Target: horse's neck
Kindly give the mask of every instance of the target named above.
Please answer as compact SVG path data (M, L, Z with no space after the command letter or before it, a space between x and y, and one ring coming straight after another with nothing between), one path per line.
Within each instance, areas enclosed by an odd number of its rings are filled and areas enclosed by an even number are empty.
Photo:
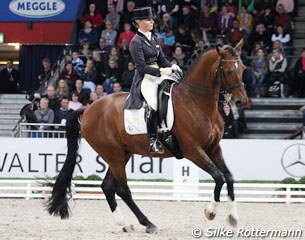
M201 56L201 57L191 71L185 80L194 86L198 86L197 89L190 89L189 88L190 94L193 94L193 98L198 98L198 101L202 101L207 102L216 101L219 97L219 93L220 87L218 83L215 78L215 74L218 55L216 51L211 51ZM194 93L194 90L197 92L200 92L200 94Z

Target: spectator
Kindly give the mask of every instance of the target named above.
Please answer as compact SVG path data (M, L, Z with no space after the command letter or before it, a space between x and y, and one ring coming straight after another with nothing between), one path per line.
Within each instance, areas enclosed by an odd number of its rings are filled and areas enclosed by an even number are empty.
M180 43L184 49L185 50L189 53L190 53L192 48L195 46L195 42L192 39L192 37L190 33L187 28L183 25L180 25L178 29L178 31L175 36L176 36L176 43Z
M221 11L218 17L218 29L221 35L222 34L226 34L226 32L232 28L233 20L232 14L229 13L226 5L224 5L221 7Z
M79 102L78 97L78 93L75 91L73 91L71 95L71 99L68 104L69 109L73 110L73 111L83 108L83 107L82 103Z
M40 106L39 109L35 110L34 113L35 116L37 120L37 123L52 124L54 121L54 111L48 107L49 101L47 98L43 97L44 98L41 98L39 106ZM41 131L46 130L50 130L52 129L51 126L41 125L37 128L37 129ZM33 132L32 135L32 137L42 137L47 136L46 134Z
M108 57L108 61L110 59L115 60L117 64L120 71L122 71L124 67L123 59L120 53L120 49L117 47L112 47L110 51L110 53ZM107 60L107 64L108 66L108 62ZM107 69L106 67L105 69Z
M82 75L84 71L84 67L85 67L84 63L82 59L80 59L78 50L76 48L72 50L72 65L74 70L78 76L82 76Z
M269 34L266 30L266 28L264 24L263 23L259 23L256 27L255 33L254 31L252 34L252 35L250 39L252 47L255 43L260 43L260 46L266 50L268 53L271 45L271 39Z
M162 1L161 9L161 13L160 14L162 15L166 13L170 15L173 28L174 28L175 30L178 25L178 18L179 6L176 2L175 0L168 0L166 1Z
M201 9L203 9L205 5L209 5L210 9L211 9L210 12L213 13L218 11L218 0L201 0L201 5L200 3Z
M157 40L159 40L159 44L162 49L163 52L165 56L170 57L172 55L172 51L171 47L165 44L164 39L165 38L161 37Z
M233 116L232 128L233 134L233 138L239 138L239 128L240 114L238 109L234 101L231 100L231 96L227 94L225 95L224 96L225 100L229 106Z
M90 104L91 104L97 100L99 99L97 93L96 92L92 92L90 95L89 105Z
M247 34L251 34L250 33L252 30L253 19L252 15L248 13L245 5L242 5L241 10L241 11L237 16L238 21L239 19L240 27L244 30L245 30Z
M261 48L256 51L254 58L251 62L251 70L252 76L251 74L252 82L252 96L259 98L260 96L260 88L263 82L264 82L267 75L268 67L268 63L267 63L265 54L263 50Z
M19 93L20 89L19 88L19 81L20 83L19 75L19 71L13 67L13 61L12 59L8 59L7 61L6 68L2 69L0 72L0 93Z
M287 68L287 60L283 55L280 50L281 49L272 49L272 54L269 60L269 70L268 81L271 86L269 89L270 94L276 96L280 97L282 96L283 98L284 84L287 84L286 72Z
M115 7L116 12L120 14L124 13L123 12L125 3L124 0L108 0L108 7L109 5L109 4L113 4Z
M233 21L233 24L231 29L229 30L231 31L227 31L226 36L229 43L233 46L235 46L242 38L244 41L244 46L246 49L247 45L247 34L245 30L241 28L240 27L239 20L235 18Z
M85 25L86 20L90 20L92 23L93 27L99 30L102 28L103 20L102 14L100 13L96 7L96 6L95 2L91 2L88 7L88 8L83 16L82 22L84 27Z
M65 96L60 99L60 109L55 112L54 123L56 124L65 125L63 126L54 126L55 130L62 131L64 131L66 128L66 122L68 118L69 118L73 111L74 110L69 109L69 101L67 96ZM60 137L64 137L64 134L59 134Z
M38 74L38 78L39 86L41 86L44 81L47 77L51 75L51 60L48 58L43 58L42 61L43 69L39 75Z
M166 30L170 28L171 29L172 29L172 25L170 15L168 13L164 13L166 14L163 14L160 26L160 30L161 32L165 32Z
M90 49L90 45L89 43L86 39L81 42L81 49L79 50L80 56L79 56L83 61L85 65L87 60L87 59L92 56L92 51Z
M296 62L294 68L294 72L292 84L292 93L296 94L295 95L295 97L305 97L305 49L304 47L301 51L301 56Z
M186 26L186 28L190 30L196 26L198 26L198 24L196 18L196 17L192 12L189 6L185 5L183 6L182 7L182 15L183 16L179 17L179 25L182 24Z
M228 8L228 12L232 14L232 17L237 17L239 10L238 12L238 8L235 2L237 1L234 2L234 0L227 0L226 3Z
M134 8L135 10L135 2L133 1L127 1L126 7L122 15L121 16L122 23L130 23L132 22L133 12ZM132 31L136 32L136 28L132 26Z
M203 10L203 11L200 15L199 22L199 26L202 32L203 32L203 36L206 36L206 42L207 40L210 42L214 42L215 37L217 32L216 30L216 26L217 16L215 13L211 13L210 5L204 5Z
M106 47L110 48L114 46L115 46L115 42L117 35L117 31L113 29L112 24L113 23L109 20L107 20L105 24L106 25L106 29L101 32L101 37L105 39L106 41Z
M135 71L135 66L133 62L131 61L129 62L128 63L128 70L125 70L123 73L121 78L122 86L123 91L128 92L130 91L130 88L134 77Z
M96 93L98 98L101 98L107 95L107 94L108 93L104 92L104 88L102 84L98 84L96 87L95 92Z
M110 58L108 62L108 66L106 70L105 79L104 83L103 84L105 90L107 94L111 93L113 84L116 82L120 82L121 73L117 63L115 59Z
M65 96L65 97L69 96L69 89L67 83L65 79L60 79L58 82L57 87L55 93L57 98L60 99Z
M220 112L224 121L224 130L223 139L230 139L234 138L233 133L233 115L230 108L229 104L225 103L227 104L223 104L221 110L220 108Z
M100 53L98 49L94 49L93 52L92 57L95 69L96 69L97 73L97 78L96 82L98 83L102 81L102 71L104 67L102 61L101 62L101 57Z
M260 16L258 20L258 23L262 23L266 27L267 31L268 34L272 34L274 27L274 16L272 12L271 8L268 4L264 9L262 14Z
M175 50L173 54L173 57L177 60L178 64L177 65L182 69L183 69L186 61L186 57L183 51L181 46L177 46L176 45Z
M70 92L71 91L74 89L75 82L78 78L78 76L73 67L73 65L71 61L68 61L65 65L65 67L63 71L61 72L60 77L62 79L66 80Z
M272 34L271 41L272 39L272 43L273 42L277 40L279 40L282 44L283 47L287 46L289 43L291 39L290 34L285 31L284 30L282 25L277 25L276 28L276 33Z
M49 99L48 100L48 107L54 111L54 112L59 109L60 105L59 100L56 95L55 93L55 89L53 85L49 85L47 89L47 94L42 97Z
M85 20L83 29L81 29L78 33L78 42L81 43L85 40L87 40L92 47L96 46L98 42L98 34L99 36L97 29L92 27L92 23L90 19L86 19L88 20Z
M129 44L132 38L133 38L135 34L132 30L131 32L131 25L128 23L124 23L124 30L119 36L119 38L117 42L117 46L121 48L122 47L122 43L123 39L126 39L127 41L127 47L129 47Z
M173 30L169 28L165 31L167 32L162 33L161 36L162 36L164 40L164 44L170 47L173 47L175 44L175 35L173 34Z
M291 32L292 28L292 23L291 16L285 12L285 9L283 5L282 4L278 4L280 5L277 5L275 18L274 25L279 26L277 25L282 25L285 31Z
M282 5L284 7L285 11L285 13L287 13L291 15L293 14L294 10L294 0L277 0L276 7L277 9L279 5Z
M115 82L113 85L112 89L112 93L117 93L122 92L122 87L120 83L121 82Z
M83 89L83 81L81 79L77 79L75 83L75 92L79 93L78 94L78 101L84 105L82 106L86 106L89 102L89 95L86 90Z
M84 73L81 77L84 82L84 83L83 87L88 89L92 92L95 90L97 78L97 72L95 68L93 59L91 58L92 59L88 59L86 65L84 72Z
M108 12L109 12L106 16L106 25L109 20L112 24L113 29L117 30L117 32L120 28L119 29L120 17L120 13L119 15L116 11L115 5L113 4L109 4L108 7Z
M100 53L102 65L105 66L106 66L109 56L110 47L106 47L106 39L102 37L99 40L99 48L98 48Z

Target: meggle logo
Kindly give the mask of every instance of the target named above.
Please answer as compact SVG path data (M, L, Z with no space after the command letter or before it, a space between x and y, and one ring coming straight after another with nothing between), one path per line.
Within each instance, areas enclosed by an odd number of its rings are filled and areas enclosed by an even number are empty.
M9 7L10 11L17 15L25 17L34 18L42 18L51 17L57 15L61 13L65 10L65 3L61 0L13 0L9 5Z

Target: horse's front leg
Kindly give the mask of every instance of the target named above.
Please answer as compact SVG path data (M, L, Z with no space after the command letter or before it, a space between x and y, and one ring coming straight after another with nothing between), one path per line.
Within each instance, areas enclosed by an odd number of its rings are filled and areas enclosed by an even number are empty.
M234 187L234 180L232 175L225 163L220 146L219 144L217 147L214 147L212 153L208 152L215 165L222 173L224 177L226 184L227 182L228 200L229 211L228 220L229 224L233 226L237 225L238 216L237 211L237 205L235 200ZM212 202L210 205L216 204ZM217 186L217 182L215 188L215 190Z

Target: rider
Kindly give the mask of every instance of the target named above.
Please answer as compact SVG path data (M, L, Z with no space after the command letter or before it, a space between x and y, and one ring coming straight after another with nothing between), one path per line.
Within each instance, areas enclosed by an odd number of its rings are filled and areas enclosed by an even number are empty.
M147 104L146 111L146 118L149 146L149 153L163 153L164 151L163 147L157 140L157 113L156 115L157 107L157 94L158 86L166 76L170 76L173 71L181 71L180 67L175 64L172 65L165 57L156 37L150 32L153 28L154 20L155 16L153 15L150 7L142 7L134 10L132 20L138 29L136 34L131 41L129 48L130 53L136 66L136 70L130 92L130 95L125 104L125 109L140 109L143 105L143 96Z

